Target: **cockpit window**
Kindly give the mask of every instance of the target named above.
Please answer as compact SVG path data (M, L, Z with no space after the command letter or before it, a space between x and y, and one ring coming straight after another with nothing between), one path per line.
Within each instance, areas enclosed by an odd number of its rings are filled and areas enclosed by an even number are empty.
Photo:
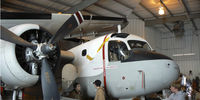
M120 61L124 60L128 58L128 51L127 47L125 43L121 41L109 41L108 49L109 53L108 51L109 55L109 61Z
M141 49L149 51L151 50L149 46L146 42L133 40L129 40L128 43L129 45L132 50L137 49Z

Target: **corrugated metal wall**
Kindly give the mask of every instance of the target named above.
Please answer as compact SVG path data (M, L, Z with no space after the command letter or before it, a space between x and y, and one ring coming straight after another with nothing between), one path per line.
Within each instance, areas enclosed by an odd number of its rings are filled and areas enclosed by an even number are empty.
M169 56L175 60L180 67L181 72L187 75L188 75L190 69L191 71L192 69L194 76L200 75L200 35L198 34L199 32L192 30L186 30L183 37L175 37L174 34L170 33L163 33L161 36L161 43L162 43L160 52L164 54Z
M160 39L161 35L161 32L152 27L145 27L145 36L144 36L147 41L149 42L153 49L157 51L158 52L160 52L161 42L160 44L161 38Z
M160 50L161 45L160 42L157 41L161 41L160 38L161 40L160 36L161 38L161 32L156 30L155 28L149 27L145 27L145 25L144 21L143 21L139 19L128 19L129 23L122 31L123 32L136 35L142 37L148 41L152 47L152 48L156 50Z
M143 37L145 32L144 33L145 26L144 25L144 21L137 19L128 19L129 23L122 31L122 32L126 33L133 34Z

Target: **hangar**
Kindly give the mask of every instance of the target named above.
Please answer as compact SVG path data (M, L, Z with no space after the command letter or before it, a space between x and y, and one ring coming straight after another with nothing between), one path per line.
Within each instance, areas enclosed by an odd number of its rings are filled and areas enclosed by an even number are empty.
M178 78L179 72L189 80L191 81L190 85L193 89L193 93L189 100L198 100L200 69L200 0L1 0L1 7L1 60L0 76L1 80L1 95L3 100L38 100L42 99L46 100L55 99L70 99L65 97L65 93L73 89L73 84L77 82L81 84L81 91L86 98L94 99L95 93L95 88L92 83L97 79L101 81L106 95L113 97L107 100L117 99L122 100L136 100L139 96L141 100L148 99L148 94L157 93L162 90L169 88L170 84ZM156 94L155 100L165 100L164 90L162 96ZM172 72L170 68L174 66L179 66L175 67L176 73ZM120 53L123 58L118 56L116 58L114 53ZM135 51L133 45L137 45L139 49ZM125 46L127 50L118 46ZM10 44L10 42L18 45ZM76 14L72 16L69 14ZM140 50L141 48L146 50ZM50 75L52 73L55 75Z

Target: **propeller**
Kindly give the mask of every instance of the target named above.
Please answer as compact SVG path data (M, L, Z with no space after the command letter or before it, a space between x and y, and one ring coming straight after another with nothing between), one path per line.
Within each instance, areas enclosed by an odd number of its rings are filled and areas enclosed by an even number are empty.
M56 82L53 74L50 68L51 68L51 64L50 66L49 63L47 59L49 52L55 50L55 46L52 45L54 44L59 41L59 40L64 38L64 36L74 30L80 24L83 22L83 18L81 13L79 12L77 12L71 16L59 29L52 37L48 42L49 43L41 43L37 45L35 45L27 41L16 35L12 32L2 26L1 27L1 32L2 34L1 39L9 42L23 46L32 48L40 59L42 63L41 72L41 79L43 96L44 100L59 100L60 98Z
M50 64L49 66L48 62L46 58L43 58L42 61L41 77L42 87L43 95L43 99L46 100L59 100L60 97L59 94L55 80L55 79L52 72L50 68Z
M80 24L83 22L83 18L80 12L77 12L67 20L60 28L56 33L50 40L49 43L53 44L54 43L58 41L59 41L59 39L63 38L66 34L71 32L73 30Z
M35 50L37 47L37 45L35 45L23 39L12 32L2 26L1 27L1 39L15 44L21 45L27 47L29 47Z

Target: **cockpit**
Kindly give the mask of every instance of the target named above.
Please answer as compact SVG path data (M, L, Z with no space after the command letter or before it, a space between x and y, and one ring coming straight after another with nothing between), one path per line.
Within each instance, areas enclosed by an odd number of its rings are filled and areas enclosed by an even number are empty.
M131 50L138 49L150 51L151 49L147 43L142 41L132 40L128 40L128 43L131 49Z
M128 39L127 44L125 42L118 40L111 40L110 42L109 40L108 47L109 60L110 62L119 61L123 61L130 57L132 53L131 52L131 51L136 50L150 51L151 49L149 45L145 42L143 41L133 40L129 40ZM128 49L129 48L131 49Z
M108 51L109 54L109 61L120 61L126 59L128 55L128 49L125 43L121 41L115 40L117 41L109 41L108 48L109 53Z

